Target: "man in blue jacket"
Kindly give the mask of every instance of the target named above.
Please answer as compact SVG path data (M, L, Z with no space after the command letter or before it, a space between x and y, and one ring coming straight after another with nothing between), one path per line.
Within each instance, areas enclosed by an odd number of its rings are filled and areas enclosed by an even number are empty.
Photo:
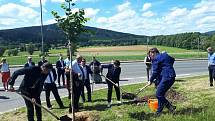
M213 86L213 82L215 79L215 55L214 51L212 47L208 47L207 49L208 53L208 64L209 76L210 86Z
M169 90L172 85L174 84L176 75L173 66L175 59L170 56L166 53L162 53L160 54L157 48L153 48L151 49L150 50L150 56L152 59L152 74L150 78L150 83L151 85L153 81L159 77L159 82L157 86L156 96L158 100L158 109L156 113L156 114L158 117L161 113L164 107L164 106L168 108L170 112L174 113L174 110L177 108L171 104L165 97L165 93Z

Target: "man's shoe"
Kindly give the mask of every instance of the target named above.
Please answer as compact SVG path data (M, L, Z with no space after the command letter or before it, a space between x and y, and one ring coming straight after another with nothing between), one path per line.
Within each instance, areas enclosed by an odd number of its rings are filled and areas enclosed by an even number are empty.
M49 110L52 110L52 107L48 107Z
M59 109L63 109L67 108L63 105L59 107L61 108Z
M211 88L213 85L214 84L210 84Z
M117 101L117 104L122 104L122 101Z
M107 108L110 108L111 107L111 103L108 103Z

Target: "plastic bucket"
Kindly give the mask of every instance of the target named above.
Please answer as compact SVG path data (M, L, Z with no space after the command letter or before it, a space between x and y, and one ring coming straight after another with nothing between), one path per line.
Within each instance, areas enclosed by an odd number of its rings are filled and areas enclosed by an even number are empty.
M148 99L148 105L151 110L155 112L156 110L157 112L158 106L158 100L156 99Z

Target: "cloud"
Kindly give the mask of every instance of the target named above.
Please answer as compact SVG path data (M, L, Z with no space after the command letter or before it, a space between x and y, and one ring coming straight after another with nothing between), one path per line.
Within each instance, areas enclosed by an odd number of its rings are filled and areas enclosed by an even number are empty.
M40 18L40 14L38 12L31 8L27 7L12 3L8 3L1 6L0 7L0 24L4 26L4 28L9 28L16 27L27 26L31 24L34 25L39 23ZM1 27L0 29L2 29Z
M53 2L62 3L66 1L64 0L51 0L51 2Z
M143 6L142 13L137 10L132 9L131 4L130 2L126 2L122 4L117 7L118 12L116 14L109 17L102 17L98 18L96 22L98 23L100 27L107 29L123 32L130 33L145 35L149 35L172 34L187 32L204 32L212 30L214 30L215 26L215 1L213 0L201 0L200 2L193 5L193 7L188 8L181 6L180 7L176 6L171 8L167 8L167 11L164 12L159 14L159 16L154 16L156 15L152 11L148 11L151 6L151 4L146 2Z
M108 23L108 18L104 17L100 17L95 21L100 24L104 23Z
M172 8L170 13L165 16L165 19L168 21L174 20L179 18L177 17L182 17L187 15L189 12L187 9L188 8L179 8L176 7Z
M99 0L74 0L71 2L78 2L76 1L87 2L97 2ZM61 3L66 1L64 0L51 0L51 2L56 2Z
M81 0L79 1L88 2L95 2L99 0Z
M40 7L40 0L20 0L23 2L30 5L30 7ZM41 0L43 6L45 6L45 5L47 1L48 0Z
M92 18L96 16L100 10L100 9L87 8L83 10L85 10L85 17L88 18Z
M148 11L141 14L143 15L141 16L146 17L151 17L155 15L152 11Z
M118 6L117 8L119 12L123 11L127 11L125 10L130 9L130 5L131 3L127 1L127 2L124 3Z
M142 8L142 11L146 11L147 10L152 6L151 3L145 3Z

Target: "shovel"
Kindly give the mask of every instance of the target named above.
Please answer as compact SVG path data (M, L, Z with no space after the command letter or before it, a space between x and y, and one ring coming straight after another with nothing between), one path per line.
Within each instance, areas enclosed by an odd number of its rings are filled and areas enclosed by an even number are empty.
M102 74L100 75L102 76L109 81L114 85L121 89L123 91L122 95L122 99L133 99L137 97L137 95L132 93L130 93L125 90L119 86L111 80ZM142 88L141 92L143 90ZM138 94L140 93L139 91Z
M24 98L29 101L33 104L34 104L39 107L43 109L53 116L55 118L58 120L63 121L72 121L72 119L66 115L65 116L61 116L60 118L48 109L45 107L35 102L33 102L31 98L27 97L27 96L22 94L19 92L15 91L16 93Z
M122 88L117 85L111 80L102 74L100 75L102 76L113 84L119 88L123 91L122 95L122 99L133 99L137 98L138 94L142 92L143 90L149 86L151 85L149 84L148 84L141 88L138 92L134 94L135 93L130 93L126 91Z

